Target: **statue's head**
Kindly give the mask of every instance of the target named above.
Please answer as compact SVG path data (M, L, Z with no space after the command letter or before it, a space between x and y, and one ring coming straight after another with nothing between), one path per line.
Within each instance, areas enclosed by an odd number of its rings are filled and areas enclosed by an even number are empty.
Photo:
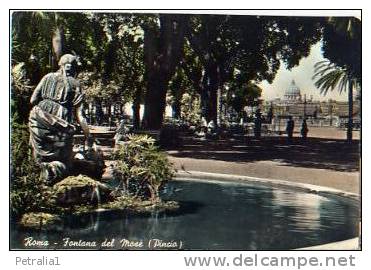
M70 54L64 54L60 59L58 63L58 64L62 70L66 75L67 76L75 76L76 74L77 69L77 65L79 65L79 59L77 56Z

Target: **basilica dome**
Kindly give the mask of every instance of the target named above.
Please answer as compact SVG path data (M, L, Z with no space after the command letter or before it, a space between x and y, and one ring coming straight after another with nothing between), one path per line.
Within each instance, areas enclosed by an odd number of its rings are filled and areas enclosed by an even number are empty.
M301 95L300 88L296 85L294 80L293 79L291 83L285 92L284 97L285 100L290 100L292 101L297 100L297 101L301 100Z

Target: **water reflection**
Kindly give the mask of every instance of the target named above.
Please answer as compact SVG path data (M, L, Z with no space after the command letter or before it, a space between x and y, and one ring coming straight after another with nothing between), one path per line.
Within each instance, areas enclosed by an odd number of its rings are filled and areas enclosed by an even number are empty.
M195 250L202 249L250 250L269 249L288 249L320 244L347 239L357 235L358 221L358 204L353 201L307 193L291 191L262 186L241 184L227 184L199 182L173 181L162 192L163 199L180 201L181 208L176 212L169 212L161 213L156 211L144 216L120 211L100 212L94 214L67 218L61 226L48 231L26 231L13 226L11 244L12 248L24 248L23 241L25 237L30 236L47 240L52 244L48 248L63 248L61 239L68 237L72 239L82 239L86 241L102 241L113 238L118 239L127 239L133 241L141 241L145 244L138 249L147 249L149 239L160 239L166 241L182 241L182 248ZM115 249L127 249L116 244Z

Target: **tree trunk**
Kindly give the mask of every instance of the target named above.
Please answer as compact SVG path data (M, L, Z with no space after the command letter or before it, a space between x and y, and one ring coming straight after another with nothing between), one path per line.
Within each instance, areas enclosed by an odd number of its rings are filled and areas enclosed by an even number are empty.
M207 92L204 88L201 92L200 97L200 104L201 114L201 118L205 118L206 120L207 116L207 105L208 97Z
M147 90L145 100L146 101L144 114L143 119L143 127L147 129L160 129L162 125L164 116L166 101L166 96L167 82L158 78L156 79L149 79L147 85Z
M173 117L176 119L180 119L181 117L181 103L179 99L177 99L179 98L175 99L172 105L173 113Z
M207 122L210 122L212 119L216 125L217 123L217 92L219 83L218 82L218 76L217 71L216 64L212 63L213 64L210 64L206 71L206 74L202 91L205 92L201 96L204 100L201 102L202 106L206 106L203 109Z
M120 116L123 116L123 112L124 114L123 109L123 105L120 101L119 106L119 112Z
M89 124L92 125L93 123L93 107L94 109L93 105L94 107L93 103L90 102L88 106L89 114Z
M134 102L132 106L133 114L133 126L135 130L140 129L140 104Z
M353 80L351 80L349 81L348 98L348 118L347 135L347 139L350 143L352 140L353 122Z
M132 107L133 113L133 125L134 129L139 129L140 127L140 108L141 94L141 90L139 89L137 89L135 95Z
M115 39L113 39L108 45L107 51L106 52L104 61L105 65L104 64L103 81L104 83L108 84L108 83L112 77L112 74L114 74L116 64L117 60L117 53L119 46L120 43Z
M58 26L54 32L52 38L52 45L53 51L52 64L53 70L59 69L58 68L58 62L64 52L65 37L63 28L60 26Z
M112 106L110 102L107 102L107 111L106 109L107 113L107 117L108 125L111 126L112 124L112 113L111 106Z
M103 116L102 103L100 99L96 98L95 100L96 112L95 118L96 120L96 124L100 126L101 124L102 126L103 120Z
M189 17L185 15L170 14L160 15L160 29L157 29L157 25L147 25L144 30L144 52L147 86L145 100L145 108L143 120L143 127L147 129L159 129L162 125L166 102L166 94L169 81L173 75L183 53L184 35L184 31Z

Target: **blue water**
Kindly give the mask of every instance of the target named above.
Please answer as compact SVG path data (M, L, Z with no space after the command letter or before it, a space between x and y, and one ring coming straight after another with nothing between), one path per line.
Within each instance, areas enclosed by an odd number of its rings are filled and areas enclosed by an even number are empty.
M72 217L66 218L63 225L50 230L25 230L13 225L11 233L11 249L157 249L216 250L284 250L322 244L349 239L358 235L359 210L359 202L335 196L325 196L252 184L184 181L174 181L167 184L161 195L164 200L174 200L180 202L181 208L174 212L161 213L155 212L143 216L120 211L95 213L78 217ZM25 245L27 237L45 245ZM112 241L110 246L102 247L101 243L105 240ZM95 242L95 245L86 246ZM80 244L75 244L80 240Z

